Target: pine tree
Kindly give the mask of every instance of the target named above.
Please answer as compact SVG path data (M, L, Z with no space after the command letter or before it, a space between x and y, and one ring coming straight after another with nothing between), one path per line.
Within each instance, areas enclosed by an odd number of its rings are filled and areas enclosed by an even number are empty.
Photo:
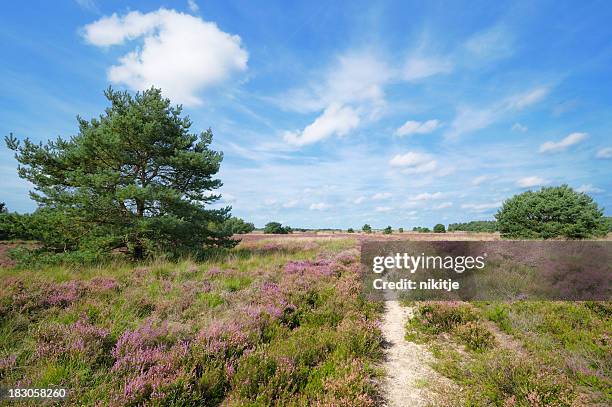
M203 245L231 246L236 243L229 239L227 230L217 226L228 220L231 207L206 209L207 205L218 200L221 196L210 192L222 186L221 181L212 177L218 172L223 154L209 149L213 135L210 129L198 135L190 133L191 123L189 117L181 117L182 106L172 106L169 100L162 97L161 90L153 88L133 95L110 88L104 94L111 104L102 115L89 121L77 117L80 132L68 140L60 137L45 144L36 144L27 138L22 143L11 134L6 140L7 146L16 152L19 175L36 185L31 195L42 208L50 208L68 215L75 228L86 226L89 235L83 237L83 242L94 241L108 249L128 246L134 258L141 258L153 250L201 249Z

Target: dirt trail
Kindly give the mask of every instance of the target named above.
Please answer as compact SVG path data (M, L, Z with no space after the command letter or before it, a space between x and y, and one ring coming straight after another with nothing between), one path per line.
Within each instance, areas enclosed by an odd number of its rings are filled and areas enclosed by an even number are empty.
M382 326L382 331L387 343L385 366L387 376L383 389L387 402L388 407L415 407L436 405L433 394L426 388L433 383L443 383L447 380L441 376L430 367L433 357L424 345L416 344L405 340L405 325L408 319L412 317L413 308L409 307L402 307L398 301L385 301L386 309Z

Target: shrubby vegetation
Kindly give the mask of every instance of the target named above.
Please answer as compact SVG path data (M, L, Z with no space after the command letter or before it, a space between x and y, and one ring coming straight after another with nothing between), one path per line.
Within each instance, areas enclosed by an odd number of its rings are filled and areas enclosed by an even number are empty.
M270 222L265 225L264 229L264 233L269 234L288 234L293 232L292 228L288 226L283 226L281 223L277 222Z
M589 195L575 191L566 184L559 187L544 187L538 191L528 191L506 200L496 215L499 229L502 236L508 238L537 239L547 239L561 237L572 239L582 239L605 234L605 226L602 211Z
M430 232L430 229L426 227L420 227L416 226L414 227L413 227L412 231L423 233L427 233Z
M255 228L254 224L249 222L245 222L243 219L235 217L231 217L226 221L224 222L223 227L227 229L228 233L235 234L246 234L252 232Z
M372 231L372 229L370 225L368 224L364 224L362 228L362 231L366 233L371 233Z
M124 248L137 260L156 252L200 251L204 246L230 247L236 244L226 229L219 226L228 220L230 208L206 209L206 205L214 202L221 197L210 192L222 186L221 181L212 177L218 172L223 154L210 149L213 133L209 130L198 135L190 133L191 122L188 117L181 117L181 106L173 107L168 99L163 98L160 90L153 88L132 96L126 92L118 92L109 88L105 93L110 105L101 116L88 121L78 117L79 133L69 139L59 138L44 145L34 143L27 138L22 142L12 136L6 138L6 145L16 153L19 175L35 185L35 191L31 195L40 208L31 219L38 231L46 230L47 236L36 236L49 252L62 252L79 250L101 252Z
M446 231L445 226L442 224L436 224L433 229L433 232L438 233L445 233Z
M347 233L354 233L354 229L352 228L348 228L347 231Z
M466 223L453 223L449 224L448 229L449 232L457 231L480 232L485 232L492 233L498 231L497 221L471 221Z
M393 231L391 226L387 226L387 227L383 229L383 234L392 234Z
M610 323L589 313L584 304L562 303L564 310L585 308L575 315L564 312L549 312L560 305L550 302L542 309L538 303L520 301L511 305L510 314L508 305L498 303L476 304L484 308L484 312L472 304L457 302L424 302L417 305L416 315L408 322L406 336L408 340L427 343L437 360L433 365L436 370L459 385L462 391L456 392L443 387L430 387L452 405L475 406L495 405L506 406L546 406L605 405L606 394L604 388L607 380L598 375L595 368L587 368L587 359L599 366L605 356L594 349L603 350L595 338ZM504 322L500 326L517 334L526 346L511 342L516 339L501 337L507 342L501 343L486 322L486 314L492 320ZM580 369L599 379L588 383L573 375L567 368L577 363ZM594 336L588 339L575 326L588 325ZM589 387L588 396L578 394L579 385ZM513 315L514 309L529 308L523 315ZM535 341L541 348L533 347L529 341ZM457 350L455 343L463 345L463 350Z
M360 297L359 253L348 240L316 242L285 242L265 240L237 248L229 255L220 254L203 263L154 261L135 265L116 263L104 267L78 268L52 267L15 270L0 267L0 344L0 377L4 386L43 388L54 386L69 388L69 405L374 405L379 398L375 384L380 372L375 367L382 357L381 336L377 323L382 308L380 303L365 301Z

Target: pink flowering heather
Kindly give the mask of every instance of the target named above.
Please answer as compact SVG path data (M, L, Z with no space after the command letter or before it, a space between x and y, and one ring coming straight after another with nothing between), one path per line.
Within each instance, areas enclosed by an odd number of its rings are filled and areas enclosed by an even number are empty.
M206 275L209 277L213 277L218 275L222 273L222 270L218 267L212 267L207 271Z
M246 324L233 320L231 321L214 321L213 323L201 330L197 336L196 341L205 353L212 356L218 356L228 358L240 353L253 344L250 338L253 329Z
M11 369L15 366L17 357L13 354L12 354L0 359L0 377L2 377L3 373L10 370Z
M52 284L47 290L46 298L43 298L44 305L49 306L67 307L79 299L85 294L87 287L82 281L76 280L73 280L58 284Z
M119 283L115 279L106 277L95 277L91 280L90 280L88 285L90 290L93 292L99 292L114 291L119 289Z
M153 348L141 349L136 357L131 360L138 364L131 366L130 370L125 371L125 377L123 383L123 391L120 397L117 398L117 402L121 404L144 400L148 399L152 401L165 399L166 395L165 390L171 385L177 381L180 377L185 375L181 368L188 356L190 351L188 343L184 342L179 342L168 349L164 349L160 346Z
M55 324L42 329L38 334L38 344L35 352L37 357L47 357L51 358L81 356L91 361L95 361L105 356L104 354L110 342L110 332L106 329L93 325L86 316L82 316L79 320L72 324L66 325Z
M334 274L332 268L333 262L329 260L322 260L324 259L313 262L305 260L299 261L290 261L285 265L284 269L286 273L291 274L308 275L316 277L326 277L330 276Z

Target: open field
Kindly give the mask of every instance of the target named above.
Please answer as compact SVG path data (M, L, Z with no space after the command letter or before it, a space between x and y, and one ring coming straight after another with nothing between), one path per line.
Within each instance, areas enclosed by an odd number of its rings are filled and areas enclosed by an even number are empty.
M345 405L393 405L393 400L414 400L414 405L519 406L567 406L610 405L612 309L608 303L529 302L501 303L407 303L403 312L379 302L365 302L360 294L359 242L367 239L470 240L496 240L498 235L466 233L435 234L417 233L392 234L300 233L278 236L247 234L237 248L219 253L202 262L186 260L176 263L161 260L136 265L118 262L97 267L49 267L40 269L0 268L0 378L4 386L36 388L56 387L68 389L70 405ZM419 374L393 376L401 380L390 388L386 383L390 360ZM394 332L396 345L403 329L406 334L405 344L392 359L393 348L385 332ZM409 364L405 352L419 352Z

